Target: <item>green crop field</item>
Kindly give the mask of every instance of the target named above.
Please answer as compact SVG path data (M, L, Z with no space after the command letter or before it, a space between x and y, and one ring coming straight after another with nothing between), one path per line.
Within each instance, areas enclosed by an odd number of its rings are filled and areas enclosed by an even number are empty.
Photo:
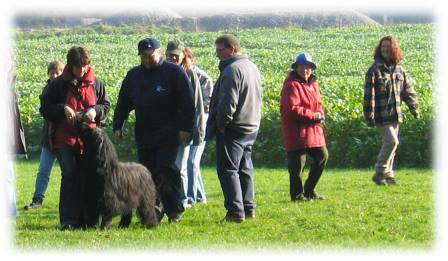
M259 67L262 73L264 92L263 117L258 140L254 148L254 158L256 163L264 165L276 165L285 163L279 123L279 97L284 79L292 63L299 52L307 51L313 55L319 67L315 72L321 85L326 115L325 131L327 136L330 156L329 165L340 167L367 167L373 164L380 145L380 141L376 130L365 126L362 117L362 105L364 74L372 62L373 51L380 38L386 35L393 35L400 43L404 57L404 66L415 81L415 88L419 94L422 116L419 121L414 120L405 108L408 121L401 126L401 143L397 157L397 165L413 167L431 167L431 148L432 124L434 117L433 93L435 86L434 80L433 25L396 25L377 27L366 26L360 27L323 29L309 31L296 28L230 30L239 37L244 51ZM39 105L38 96L46 82L46 66L49 61L56 59L64 61L67 50L74 45L84 45L90 50L94 69L99 77L105 81L112 102L112 106L105 129L110 132L113 112L121 82L128 70L139 63L136 47L139 40L146 37L154 37L160 40L164 48L169 40L176 38L183 40L196 53L198 66L207 71L215 80L218 75L218 61L214 52L214 41L222 32L193 33L167 29L159 29L139 27L112 27L98 26L86 28L42 30L16 33L16 41L18 76L17 88L20 95L20 104L28 144L31 151L38 151L39 139L42 121L38 111ZM134 122L132 116L127 129L127 140L117 146L122 157L135 158L132 127ZM213 150L208 150L203 160L207 164L212 164L214 159Z

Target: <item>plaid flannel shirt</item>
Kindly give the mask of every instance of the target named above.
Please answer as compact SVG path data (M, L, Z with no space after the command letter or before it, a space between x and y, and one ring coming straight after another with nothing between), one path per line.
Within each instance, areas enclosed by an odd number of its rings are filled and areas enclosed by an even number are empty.
M377 59L366 73L364 95L364 104L363 108L364 112L364 117L368 124L368 125L397 122L402 123L403 121L403 113L401 107L402 100L406 103L411 112L415 117L419 114L418 107L418 101L416 93L410 84L410 80L405 71L401 63L395 65L387 66L384 61Z

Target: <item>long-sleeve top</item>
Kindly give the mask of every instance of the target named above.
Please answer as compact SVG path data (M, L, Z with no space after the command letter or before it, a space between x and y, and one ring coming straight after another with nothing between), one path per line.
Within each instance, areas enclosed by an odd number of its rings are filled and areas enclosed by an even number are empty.
M123 129L130 112L135 110L135 138L138 148L143 147L161 145L179 145L178 132L181 131L192 132L193 124L193 118L195 113L193 89L187 76L184 70L178 65L161 60L159 64L152 66L149 70L145 69L143 65L136 66L128 72L122 83L118 98L117 105L114 112L113 127L114 131Z
M363 105L364 117L369 125L386 123L403 122L403 115L401 107L402 100L406 103L412 114L415 116L419 113L419 106L416 92L411 86L409 77L405 71L401 63L397 64L388 65L381 59L377 59L372 65L367 72L365 78L364 101Z
M307 82L298 76L294 71L291 71L286 78L284 84L281 94L280 104L281 122L281 126L285 150L289 152L300 149L322 147L326 146L326 142L323 129L319 120L314 117L315 113L320 113L324 118L324 112L320 92L320 87L313 74Z

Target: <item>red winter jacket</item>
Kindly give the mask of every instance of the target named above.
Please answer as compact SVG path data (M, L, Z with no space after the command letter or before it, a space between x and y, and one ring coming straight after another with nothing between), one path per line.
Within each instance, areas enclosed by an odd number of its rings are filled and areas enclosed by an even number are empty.
M324 110L321 102L320 89L319 84L315 81L315 77L312 75L308 82L298 77L297 73L291 71L286 78L284 84L281 94L281 103L280 107L281 119L281 126L284 144L286 152L307 148L325 147L326 143L323 129L319 121L314 119L314 113L319 112L324 116Z
M76 112L80 112L95 106L97 102L97 100L93 85L95 84L95 75L92 68L88 70L79 83L72 73L65 68L63 72L62 77L65 81L69 82L75 86L79 86L68 90L65 97L65 104L67 105ZM78 130L76 126L72 126L66 121L62 121L56 131L53 148L69 148L81 154L83 153L83 143L78 134ZM90 127L92 128L96 127L96 123L89 123Z

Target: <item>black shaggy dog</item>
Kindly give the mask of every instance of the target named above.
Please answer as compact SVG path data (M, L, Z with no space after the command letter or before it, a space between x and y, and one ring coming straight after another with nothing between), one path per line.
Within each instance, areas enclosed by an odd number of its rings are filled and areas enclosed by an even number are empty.
M147 227L154 227L159 224L155 209L156 199L156 189L150 173L145 166L137 163L122 163L118 161L118 157L115 149L111 141L105 132L99 128L91 128L84 124L81 128L80 135L84 143L84 153L82 160L81 167L83 171L83 189L84 203L83 218L87 227L92 227L97 224L100 216L102 216L101 229L110 229L113 216L121 215L120 227L128 227L131 221L133 208L135 209L143 225Z

